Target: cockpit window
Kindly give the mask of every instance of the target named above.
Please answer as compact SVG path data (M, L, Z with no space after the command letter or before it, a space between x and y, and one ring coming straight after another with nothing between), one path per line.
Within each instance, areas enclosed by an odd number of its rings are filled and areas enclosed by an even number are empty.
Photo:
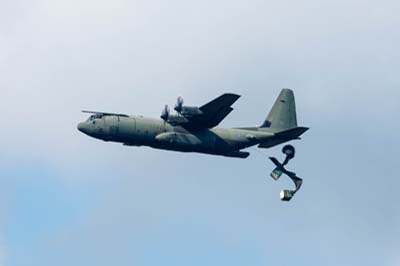
M103 116L103 114L94 114L90 116L87 121L93 121L95 119L101 119Z

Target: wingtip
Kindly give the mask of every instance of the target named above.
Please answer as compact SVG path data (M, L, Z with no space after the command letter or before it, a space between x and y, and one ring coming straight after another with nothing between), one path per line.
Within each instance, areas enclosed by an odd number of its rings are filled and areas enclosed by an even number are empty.
M311 128L307 127L298 127L300 128L305 132L309 130Z
M237 99L241 97L241 95L233 93L226 93L222 95L238 98Z

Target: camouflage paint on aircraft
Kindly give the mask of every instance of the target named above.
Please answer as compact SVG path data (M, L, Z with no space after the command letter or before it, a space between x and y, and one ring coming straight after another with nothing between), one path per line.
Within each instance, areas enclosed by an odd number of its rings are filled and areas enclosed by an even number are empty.
M92 114L87 121L78 124L78 130L92 137L106 141L118 142L128 146L146 146L161 149L184 152L194 152L240 158L247 158L249 153L241 150L256 145L260 148L268 148L298 138L309 128L297 126L295 101L293 91L289 89L283 89L279 95L266 119L260 127L224 128L215 127L233 110L232 106L240 96L235 94L227 93L200 107L184 106L182 98L178 98L175 108L177 115L170 114L168 106L165 106L160 119L147 118L140 116L130 116L123 114L101 112L83 111Z

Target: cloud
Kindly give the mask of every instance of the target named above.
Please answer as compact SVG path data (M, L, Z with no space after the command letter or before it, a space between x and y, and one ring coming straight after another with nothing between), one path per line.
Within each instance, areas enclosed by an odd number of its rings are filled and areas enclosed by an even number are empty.
M205 1L194 3L183 1L49 1L9 1L1 12L0 51L2 132L0 157L2 166L8 166L11 171L2 173L2 185L9 194L0 193L4 203L9 198L20 198L20 193L12 187L17 170L27 164L38 165L18 174L19 181L29 187L27 180L38 180L37 194L51 195L48 200L30 199L38 205L43 204L55 215L56 231L46 230L40 239L33 239L31 252L22 260L44 265L60 261L111 263L117 256L121 265L136 262L151 265L151 247L167 261L172 258L163 253L163 248L177 256L185 251L197 258L208 257L193 250L224 254L219 260L227 263L229 255L241 263L241 256L258 257L261 261L275 262L284 257L294 261L296 255L309 265L319 265L323 262L333 265L376 264L385 257L398 224L394 218L400 211L392 202L396 202L397 173L396 154L398 125L393 117L400 111L397 50L399 45L397 2L389 1L369 4L359 1L339 1L322 3L315 1L269 3L264 1ZM292 166L305 176L305 185L290 205L278 203L278 191L291 183L273 183L268 177L266 158L253 151L250 160L238 161L209 156L158 151L147 148L129 148L88 138L76 131L76 124L85 118L80 109L92 109L158 117L164 104L173 104L178 95L183 95L187 104L200 105L226 91L236 92L243 96L235 105L235 111L224 121L223 127L261 124L282 86L295 89L300 124L312 127L301 142L296 142L299 154ZM57 193L66 198L67 205L82 211L75 220L64 224L65 217L51 203ZM14 217L13 210L30 206L17 206L9 203L4 217ZM49 190L45 184L58 180L54 194L41 193ZM51 178L44 180L41 168L51 169ZM263 152L268 155L280 154L279 147ZM12 220L24 229L29 221ZM296 254L289 256L284 246ZM248 252L246 247L254 247L254 253ZM76 196L83 204L72 201ZM43 221L49 218L41 211Z

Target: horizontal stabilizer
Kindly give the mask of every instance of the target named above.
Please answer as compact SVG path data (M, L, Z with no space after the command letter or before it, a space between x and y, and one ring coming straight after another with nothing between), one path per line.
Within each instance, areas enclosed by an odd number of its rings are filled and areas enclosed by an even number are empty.
M282 143L295 139L299 139L300 136L310 128L304 127L297 127L295 128L294 128L274 133L274 134L275 135L265 142L262 143L257 147L262 148L269 148Z
M278 137L288 138L292 139L296 139L301 135L306 132L309 128L305 127L297 127L295 128L286 130L275 133L274 135Z

